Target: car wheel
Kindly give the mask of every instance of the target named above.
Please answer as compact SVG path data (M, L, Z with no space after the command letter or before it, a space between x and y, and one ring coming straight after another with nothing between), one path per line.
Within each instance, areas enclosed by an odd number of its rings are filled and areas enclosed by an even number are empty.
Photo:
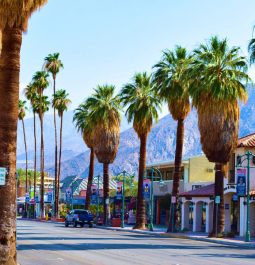
M68 227L69 225L69 224L66 220L65 222L65 227Z
M93 223L89 223L89 228L93 228Z
M73 223L73 227L77 227L77 222L75 220Z
M80 223L80 227L84 227L84 223Z

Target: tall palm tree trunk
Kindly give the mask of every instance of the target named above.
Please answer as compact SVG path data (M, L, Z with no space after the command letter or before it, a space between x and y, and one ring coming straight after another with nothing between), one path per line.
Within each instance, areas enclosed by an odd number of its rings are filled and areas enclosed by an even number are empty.
M103 187L104 199L104 224L107 225L109 224L110 214L109 194L109 165L108 163L104 163L103 166L103 179L104 183Z
M41 183L40 198L41 196L40 203L41 218L44 218L44 141L43 124L43 115L41 112L40 116L41 134L41 142L40 159L40 167Z
M28 191L28 163L27 150L26 135L24 121L24 119L22 119L23 135L24 139L25 153L26 161L26 165L25 174L26 172L25 186L26 194Z
M56 214L56 217L58 217L59 200L59 190L60 182L61 166L62 150L62 140L63 124L63 114L61 114L60 119L60 144L59 155L58 172L57 181L56 185L57 187L55 195Z
M36 129L36 115L35 110L33 114L34 116L34 218L36 218L36 190L37 182L36 175L37 171L36 173L37 167L37 146Z
M89 210L90 206L91 198L91 188L93 180L94 172L94 151L93 147L91 148L90 149L90 158L89 173L87 185L86 198L85 209L88 210ZM99 190L99 187L98 188Z
M137 206L136 217L136 224L133 229L145 229L146 218L145 205L145 201L143 195L143 191L144 173L146 165L146 148L147 138L147 134L145 134L140 137L140 150L139 167L138 186Z
M59 184L58 177L58 170L59 172L58 165L58 148L57 133L56 116L56 109L54 106L54 122L55 140L55 202L54 213L55 217L58 217L58 197L59 189L58 182ZM55 97L56 89L56 78L53 74L53 91Z
M217 233L224 233L224 222L225 224L224 215L224 184L225 168L225 164L217 163L215 165L215 196L220 196L220 203L218 206L218 211L217 215L218 223L216 223L216 205L214 205L213 224L213 230L212 234L215 235L216 235L216 225L217 227Z
M175 154L175 167L173 179L173 183L172 196L176 197L176 198L178 197L179 192L180 180L182 172L182 167L181 169L182 161L183 146L184 138L184 119L179 119L177 125L176 147ZM177 212L176 210L178 205L177 204L177 203L174 206L171 202L170 217L174 216L173 217L175 218L170 218L169 226L168 228L168 232L173 232L177 219ZM176 203L178 200L176 199Z
M24 140L25 151L26 163L26 167L25 172L26 176L25 183L25 190L27 194L28 190L28 166L27 151L26 135L25 130L24 119L22 119L23 134ZM25 208L26 218L27 216L28 208L28 204L29 203L25 202Z
M22 31L18 28L11 28L7 27L2 32L2 49L0 57L0 99L1 97L0 111L0 167L4 167L8 169L8 174L5 186L0 186L0 192L1 196L0 205L0 265L16 264L16 173L16 150L17 128L18 110L19 88L20 56L20 51L22 40Z

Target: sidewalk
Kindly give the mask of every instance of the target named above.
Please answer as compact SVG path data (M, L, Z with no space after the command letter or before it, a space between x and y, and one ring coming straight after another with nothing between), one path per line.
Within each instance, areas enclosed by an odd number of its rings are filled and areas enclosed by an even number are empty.
M254 248L255 250L255 238L252 238L250 242L245 242L243 237L236 236L235 238L209 238L207 234L205 233L195 233L191 232L185 233L167 233L167 228L165 227L159 227L155 226L153 231L145 230L133 230L133 226L127 225L126 224L125 228L115 227L95 226L99 229L104 229L116 231L124 231L134 233L153 235L158 236L162 236L172 238L178 238L194 240L207 242L233 246L239 247L250 248Z

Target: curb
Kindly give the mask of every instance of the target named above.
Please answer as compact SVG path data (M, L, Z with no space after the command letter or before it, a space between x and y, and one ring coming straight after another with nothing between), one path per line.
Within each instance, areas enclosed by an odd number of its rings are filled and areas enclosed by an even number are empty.
M99 226L95 226L95 228L108 230L117 231L127 232L132 233L149 235L161 237L176 238L183 239L187 239L191 240L198 241L213 243L229 246L232 246L244 248L255 248L255 243L249 243L233 242L225 241L218 239L214 239L205 237L205 238L191 236L185 235L175 234L163 232L156 232L137 230L128 230L120 228L110 227Z

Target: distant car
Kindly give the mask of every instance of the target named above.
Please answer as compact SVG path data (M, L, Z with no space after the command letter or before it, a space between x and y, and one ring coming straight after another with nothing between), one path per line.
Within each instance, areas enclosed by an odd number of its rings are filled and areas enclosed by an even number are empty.
M72 226L77 227L78 223L82 228L84 225L84 224L88 224L90 226L88 227L93 227L93 216L91 212L87 210L86 210L76 209L78 210L73 210L68 213L65 218L65 226L67 227L70 225L74 225Z

